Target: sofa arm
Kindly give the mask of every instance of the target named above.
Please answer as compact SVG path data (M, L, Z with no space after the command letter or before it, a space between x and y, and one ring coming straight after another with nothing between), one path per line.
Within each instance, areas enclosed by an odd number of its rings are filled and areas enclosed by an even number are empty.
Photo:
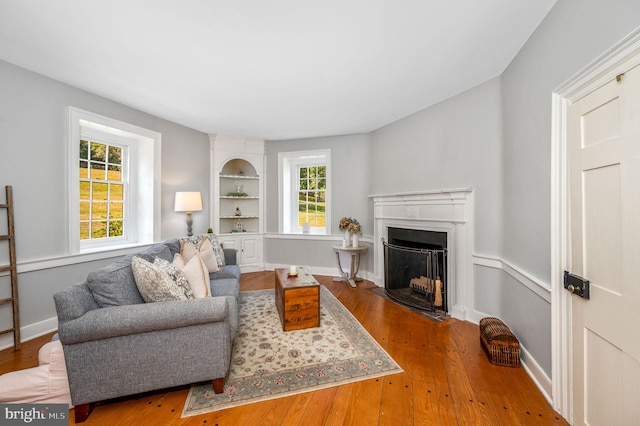
M109 307L91 310L80 317L72 320L60 323L58 327L60 340L63 344L67 345L116 337L162 330L172 329L207 323L228 321L229 309L227 299L223 297L205 298Z
M237 263L237 250L235 249L227 248L223 248L225 259L225 264L228 265L236 265Z

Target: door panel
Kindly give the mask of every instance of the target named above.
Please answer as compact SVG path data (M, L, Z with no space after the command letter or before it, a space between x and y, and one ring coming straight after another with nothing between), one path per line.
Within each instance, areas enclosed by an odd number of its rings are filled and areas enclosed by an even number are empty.
M619 101L617 97L590 111L582 116L583 135L582 146L587 147L615 138L619 135ZM599 125L603 122L608 122L607 126Z
M620 164L612 164L612 165L583 172L584 222L584 234L583 238L585 274L593 282L604 288L618 293L622 292L622 274L621 217Z
M626 73L620 81L612 81L569 107L568 124L568 162L569 176L570 270L590 280L590 300L571 297L574 425L640 425L640 404L638 400L640 377L640 69L636 68Z
M595 401L602 400L608 402L604 404L586 404L585 423L595 425L620 424L621 418L621 387L622 373L621 369L602 368L602 361L614 363L616 365L621 365L623 352L618 348L591 331L587 329L585 336L585 348L589 356L586 360L584 375L589 378L586 383L585 396L586 401Z

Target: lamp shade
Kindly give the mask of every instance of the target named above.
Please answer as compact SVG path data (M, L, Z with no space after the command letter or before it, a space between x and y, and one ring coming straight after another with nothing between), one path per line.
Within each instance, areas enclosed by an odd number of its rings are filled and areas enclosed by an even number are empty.
M201 196L200 192L176 192L175 199L175 206L174 210L177 212L183 212L202 211L202 203Z

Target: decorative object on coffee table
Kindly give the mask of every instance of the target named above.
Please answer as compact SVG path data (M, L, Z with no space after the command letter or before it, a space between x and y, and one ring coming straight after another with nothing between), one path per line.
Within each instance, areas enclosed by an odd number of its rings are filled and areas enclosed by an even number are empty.
M334 279L334 281L339 281L349 283L351 287L356 287L356 282L363 279L356 276L359 270L361 254L367 252L367 247L346 247L334 246L333 250L336 254L337 265L340 273L340 277ZM345 272L342 268L340 254L345 253L350 254L351 258L349 272Z
M328 388L399 373L403 371L398 365L342 304L321 284L320 289L322 304L320 309L321 327L284 332L275 304L274 290L265 290L241 292L238 298L239 328L233 344L230 368L223 394L215 394L204 384L193 385L185 402L182 417L197 415L239 406Z
M284 331L289 331L315 327L320 327L320 299L319 284L315 279L305 268L292 266L291 268L277 268L275 271L275 301Z
M479 324L480 334L480 343L491 363L499 365L514 367L518 367L520 363L520 348L518 339L499 318L488 317L480 320Z

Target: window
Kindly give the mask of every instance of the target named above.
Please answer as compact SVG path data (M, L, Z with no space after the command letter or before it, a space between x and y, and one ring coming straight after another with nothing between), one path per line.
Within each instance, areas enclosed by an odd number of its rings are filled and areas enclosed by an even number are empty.
M81 134L79 153L79 182L80 240L92 240L104 238L114 239L125 236L127 230L124 225L124 215L125 195L128 183L128 171L123 166L125 147L92 138L83 139Z
M315 234L329 234L330 224L330 150L313 150L315 151L291 152L279 153L280 193L280 233L302 233L306 222L309 226L309 232Z
M152 131L70 107L69 156L69 218L70 252L75 253L113 248L126 245L151 243L159 237L160 223L160 134Z
M311 228L325 228L326 220L326 165L316 165L310 166L306 165L297 167L296 175L298 195L298 217L297 221L298 227L302 228L304 222L308 222Z

